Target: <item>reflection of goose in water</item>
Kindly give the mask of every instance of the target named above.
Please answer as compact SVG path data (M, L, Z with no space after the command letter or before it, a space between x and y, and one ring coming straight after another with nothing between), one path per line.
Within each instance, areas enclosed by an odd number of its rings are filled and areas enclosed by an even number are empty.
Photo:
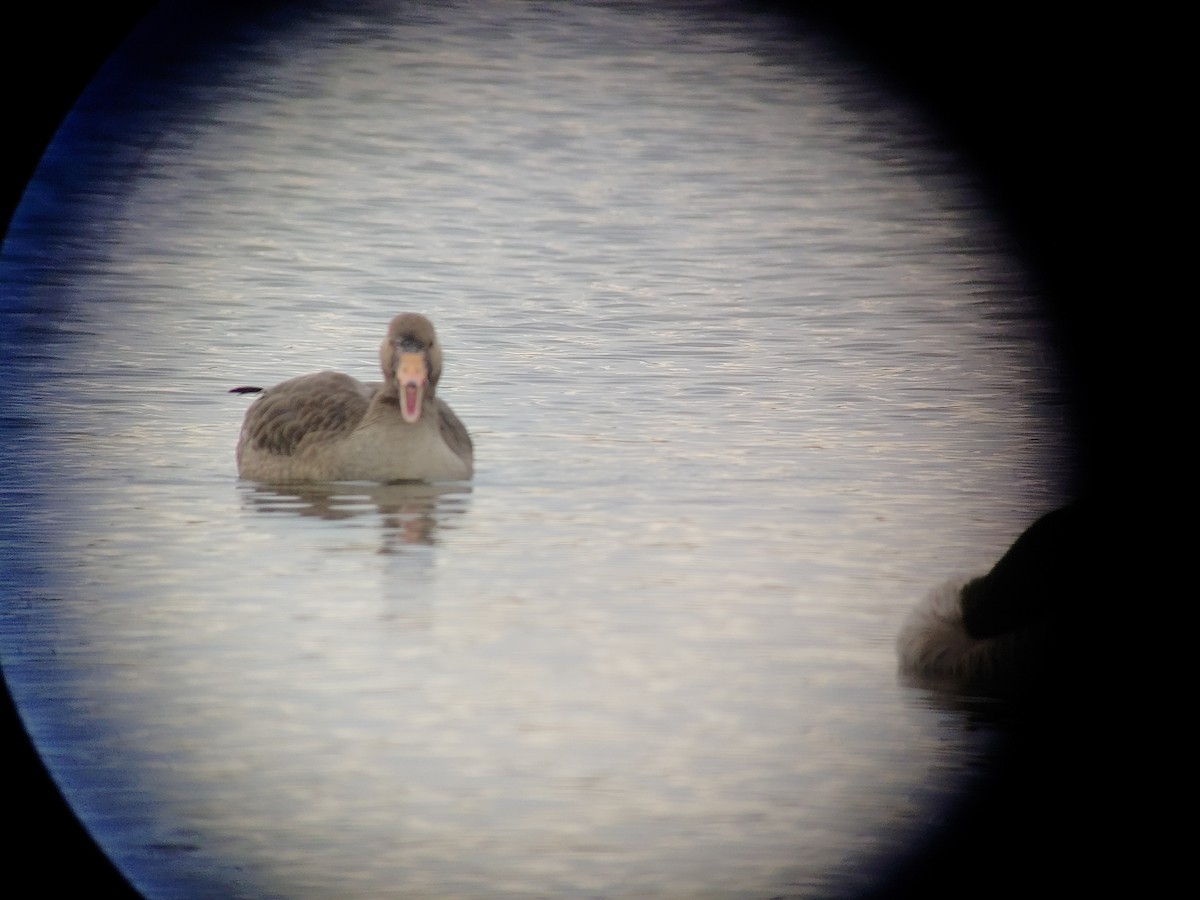
M434 545L440 531L453 528L459 516L467 512L471 486L462 484L432 484L421 482L404 482L391 484L338 484L326 483L283 485L247 485L246 501L257 513L311 517L332 521L378 518L378 524L385 539L381 552L389 553L406 545Z
M432 324L423 315L408 313L393 318L380 348L383 383L362 383L347 375L328 371L295 378L268 389L235 387L234 393L262 393L246 413L237 448L238 475L249 480L274 483L359 480L385 482L408 480L465 480L473 474L473 446L465 427L447 404L435 395L442 368L442 352Z
M1094 524L1091 511L1077 502L1042 517L1025 531L986 575L972 579L956 579L938 586L911 612L898 637L897 648L902 671L915 678L947 686L1000 693L1018 692L1030 687L1051 668L1063 664L1078 642L1078 623L1069 622L1071 610L1078 607L1092 590L1087 553Z

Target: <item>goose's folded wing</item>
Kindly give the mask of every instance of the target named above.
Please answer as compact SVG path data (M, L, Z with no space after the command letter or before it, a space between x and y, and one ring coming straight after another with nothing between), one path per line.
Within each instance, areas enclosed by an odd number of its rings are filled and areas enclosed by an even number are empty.
M323 372L290 380L264 392L247 413L243 436L250 446L274 454L291 456L310 443L341 438L353 432L366 413L369 403L362 384L347 375L331 372Z
M466 427L448 405L439 399L438 404L438 411L440 431L446 444L456 456L470 463L473 459L473 445Z

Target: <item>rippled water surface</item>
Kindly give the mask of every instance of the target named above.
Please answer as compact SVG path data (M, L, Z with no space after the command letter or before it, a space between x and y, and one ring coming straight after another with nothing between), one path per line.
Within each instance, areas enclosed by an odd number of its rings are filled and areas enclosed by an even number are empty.
M0 262L5 320L4 539L12 573L0 611L4 672L37 745L89 828L138 889L150 896L751 897L836 894L865 887L923 838L987 752L987 734L897 679L892 639L906 610L944 577L986 568L1031 519L1059 502L1066 448L1054 378L1031 286L965 174L908 109L830 42L769 17L662 5L388 4L319 8L269 19L154 25L110 63L62 129L18 212ZM237 481L232 452L247 399L226 391L330 367L373 380L375 348L391 315L421 310L437 323L448 360L440 390L475 435L477 475L470 485L266 487Z

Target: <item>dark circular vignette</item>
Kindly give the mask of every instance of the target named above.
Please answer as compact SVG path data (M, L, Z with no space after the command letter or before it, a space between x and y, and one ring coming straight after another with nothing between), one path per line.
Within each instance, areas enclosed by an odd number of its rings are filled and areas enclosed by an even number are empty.
M69 11L48 4L16 4L0 16L0 89L5 97L2 126L6 137L0 173L0 243L7 234L8 224L42 155L67 113L107 58L154 4L153 0L119 0L115 3L72 7ZM82 826L51 779L23 727L5 681L0 699L0 749L6 798L3 813L4 834L0 852L0 890L11 896L29 895L92 896L118 899L139 897ZM3 402L0 398L0 428L6 427ZM0 330L9 327L0 306ZM9 569L0 554L0 573Z
M1146 280L1153 256L1135 183L1157 152L1151 130L1139 128L1137 112L1123 113L1147 88L1148 72L1138 68L1139 22L1048 16L1030 4L921 8L759 2L750 6L780 8L827 32L925 110L939 137L975 169L997 214L1018 240L1024 261L1043 287L1073 415L1074 445L1079 449L1073 493L1122 494L1121 474L1141 461L1123 458L1125 417L1106 407L1122 374L1112 371L1114 358L1132 355L1113 343L1125 324L1111 320L1110 303L1124 310L1156 285ZM1160 827L1131 819L1119 800L1093 797L1083 760L1114 731L1109 722L1087 740L1060 724L1016 745L1007 766L953 819L943 840L896 865L887 897L987 896L1015 891L1036 897L1081 892L1125 876L1146 887L1171 864L1161 859L1152 870L1130 845L1132 831ZM85 10L22 6L4 13L0 62L5 96L5 153L0 201L1 235L41 154L88 81L151 7L151 0L120 0ZM3 883L37 886L37 893L114 897L138 896L84 831L50 779L23 729L6 689L0 701L0 738L7 786ZM207 7L213 16L284 7L277 3L216 3ZM1126 749L1119 738L1093 765L1104 766ZM1066 768L1076 773L1061 783Z

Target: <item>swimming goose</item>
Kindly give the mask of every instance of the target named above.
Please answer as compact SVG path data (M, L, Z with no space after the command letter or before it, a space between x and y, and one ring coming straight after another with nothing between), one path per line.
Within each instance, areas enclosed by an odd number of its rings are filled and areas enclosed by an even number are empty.
M985 576L947 581L933 590L910 614L898 636L897 649L902 671L919 679L955 688L998 694L1025 693L1053 674L1062 674L1081 643L1086 622L1078 610L1086 603L1095 607L1099 583L1095 546L1098 529L1094 507L1081 501L1044 515L1024 532Z
M246 412L236 451L239 476L246 479L272 483L358 480L384 482L416 480L431 481L470 479L473 473L473 445L465 426L436 392L444 358L431 321L420 314L404 313L393 318L379 352L383 383L363 383L347 375L329 371L297 377L270 388L233 388L232 393L262 393Z

